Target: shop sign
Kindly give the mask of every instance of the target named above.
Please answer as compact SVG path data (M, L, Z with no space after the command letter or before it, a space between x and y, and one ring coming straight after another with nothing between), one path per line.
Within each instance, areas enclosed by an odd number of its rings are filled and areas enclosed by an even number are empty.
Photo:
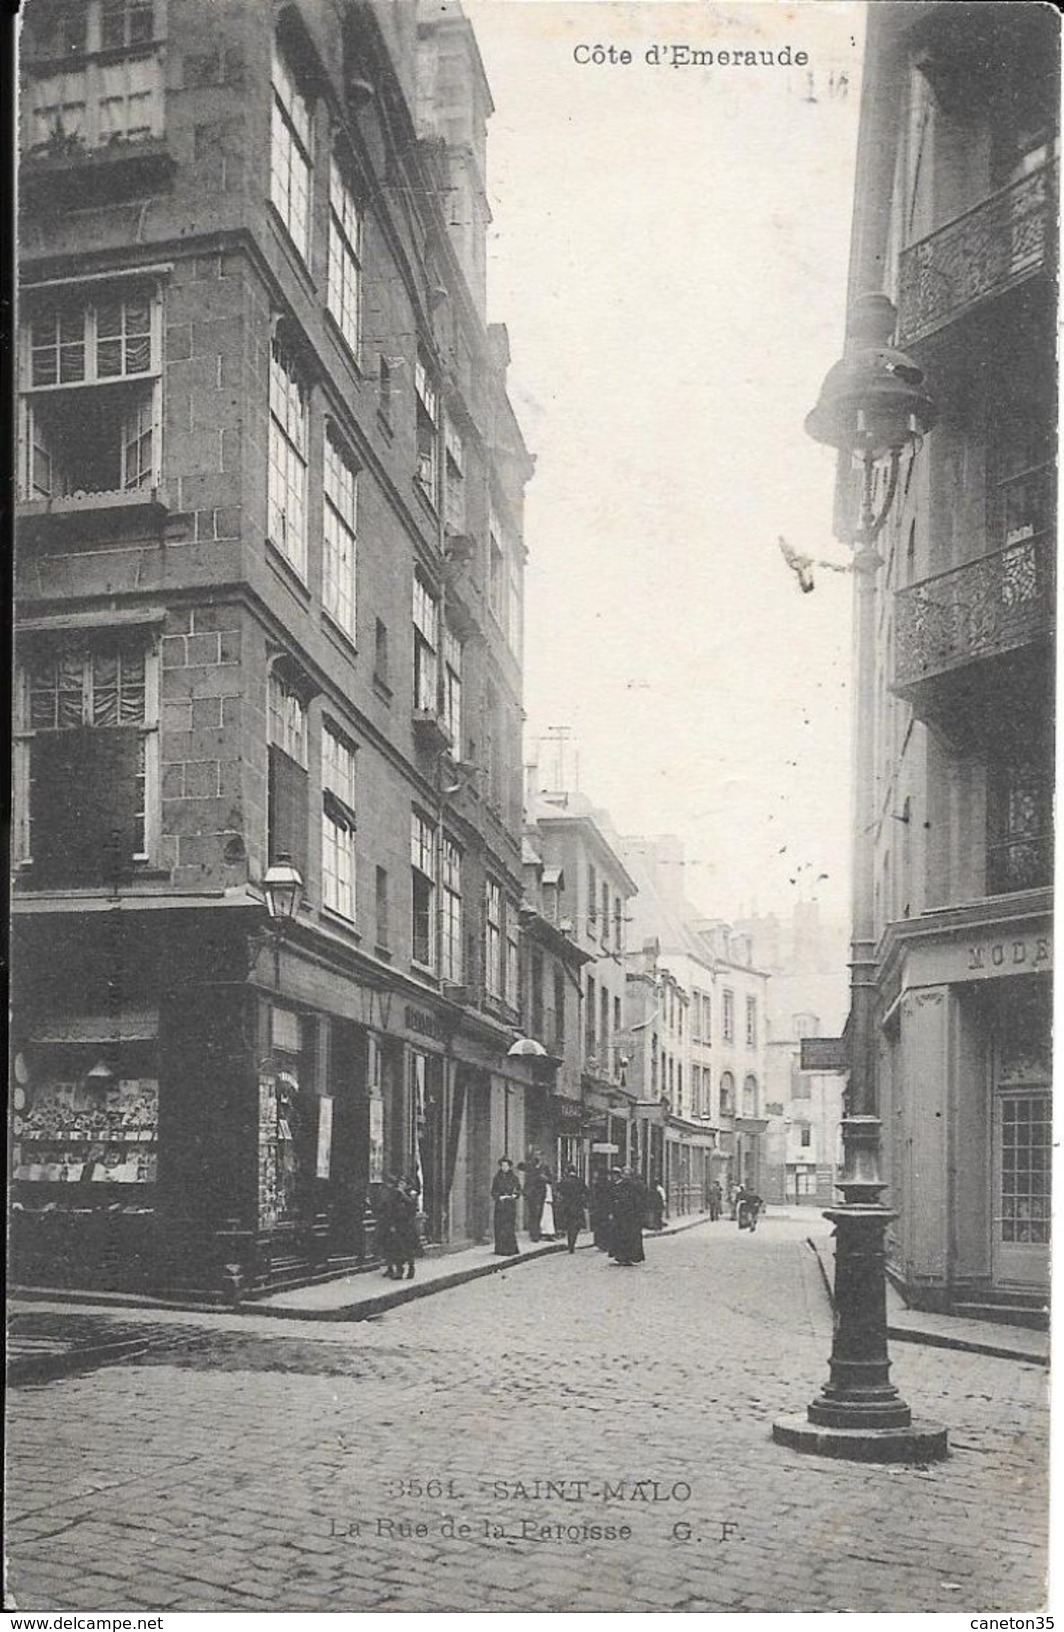
M800 1070L812 1072L846 1072L849 1068L849 1061L845 1039L841 1037L803 1037L800 1041Z
M411 1005L407 1005L405 1011L405 1025L408 1030L420 1036L444 1043L448 1037L448 1031L436 1017L430 1013L418 1009Z
M320 1179L328 1179L330 1175L332 1130L333 1126L333 1100L331 1096L321 1096L318 1101L319 1109L316 1169L316 1177Z
M607 1141L593 1142L590 1147L593 1154L603 1154L610 1155L619 1154L620 1150L620 1146L615 1143Z
M969 945L967 952L967 973L979 975L987 975L1022 972L1048 972L1052 967L1052 948L1050 936L1027 936L1014 938L988 939Z

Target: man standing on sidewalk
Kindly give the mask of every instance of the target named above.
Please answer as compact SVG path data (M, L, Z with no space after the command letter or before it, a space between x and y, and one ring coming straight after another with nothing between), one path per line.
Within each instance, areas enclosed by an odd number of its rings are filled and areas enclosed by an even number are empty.
M555 1187L555 1221L558 1230L564 1233L570 1254L575 1251L576 1238L581 1230L585 1228L588 1199L587 1187L573 1166L568 1166Z

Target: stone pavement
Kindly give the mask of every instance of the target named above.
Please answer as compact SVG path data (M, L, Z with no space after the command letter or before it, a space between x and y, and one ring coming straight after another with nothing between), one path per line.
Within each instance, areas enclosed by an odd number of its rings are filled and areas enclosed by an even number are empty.
M7 1545L10 1591L21 1610L669 1610L1037 1612L1044 1605L1047 1417L1043 1368L994 1357L900 1344L893 1355L895 1379L914 1409L950 1424L952 1456L932 1468L829 1464L772 1444L773 1417L803 1407L825 1378L831 1315L804 1221L780 1221L752 1237L710 1227L648 1241L646 1265L622 1270L594 1251L547 1256L357 1324L280 1322L264 1314L152 1312L152 1321L193 1323L210 1339L57 1382L11 1389L8 1405Z

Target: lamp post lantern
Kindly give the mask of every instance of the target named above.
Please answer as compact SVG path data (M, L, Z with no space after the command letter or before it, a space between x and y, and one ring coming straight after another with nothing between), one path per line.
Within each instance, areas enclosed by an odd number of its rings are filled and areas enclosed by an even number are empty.
M272 924L282 927L296 918L303 889L303 879L288 854L279 854L268 867L263 877L262 888L268 915Z
M894 504L902 455L915 447L934 422L934 403L924 387L921 367L891 344L897 312L884 294L856 298L850 309L844 355L827 374L816 406L805 420L807 433L850 457L860 474L859 514L851 530L856 586L856 691L853 748L854 800L850 1012L847 1028L848 1080L842 1129L844 1160L839 1184L845 1200L825 1213L836 1226L834 1334L827 1381L802 1416L787 1416L773 1424L773 1439L792 1448L867 1461L929 1460L947 1454L947 1430L938 1424L918 1421L889 1378L886 1311L885 1231L896 1215L883 1204L879 1157L880 1127L876 1081L876 978L874 896L875 758L874 705L876 610L876 577L881 561L874 544Z

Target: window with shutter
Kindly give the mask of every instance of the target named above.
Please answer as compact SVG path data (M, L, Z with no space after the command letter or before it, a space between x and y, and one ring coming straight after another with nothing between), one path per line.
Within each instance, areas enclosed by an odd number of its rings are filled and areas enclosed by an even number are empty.
M142 638L101 633L93 638L39 639L26 658L19 677L15 740L15 858L22 867L32 867L33 882L52 887L107 884L123 879L149 858L158 825L158 680L156 655L146 649Z

